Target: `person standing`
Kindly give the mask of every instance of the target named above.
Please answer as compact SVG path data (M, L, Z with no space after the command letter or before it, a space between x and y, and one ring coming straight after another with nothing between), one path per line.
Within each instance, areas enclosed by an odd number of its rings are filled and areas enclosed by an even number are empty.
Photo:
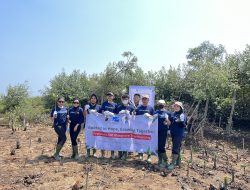
M123 114L127 115L125 117L129 117L132 113L134 110L133 106L129 104L129 95L125 94L121 96L121 100L122 104L118 105L116 110L116 114ZM126 151L118 151L118 155L120 159L125 160L127 159L128 152ZM127 119L129 118L125 118Z
M145 94L146 95L142 95L142 105L139 105L136 110L136 115L141 115L148 114L153 115L154 113L154 108L152 106L148 105L149 103L149 95ZM143 153L139 153L138 155L140 160L143 160ZM147 161L150 162L151 162L151 155L148 155Z
M108 92L106 95L107 99L108 100L104 102L101 107L101 112L104 114L110 114L108 115L114 114L116 113L117 105L113 100L114 98L114 94L112 92ZM113 151L111 151L111 159L115 159L115 152ZM105 155L105 151L103 150L101 150L101 156L103 159Z
M172 149L172 161L170 165L168 166L168 170L172 171L175 167L175 166L179 164L178 162L180 162L180 156L181 144L183 139L187 121L187 118L185 114L184 113L184 108L182 102L181 102L178 101L173 104L174 112L171 119L170 132L171 130L172 144L173 144Z
M171 112L167 111L165 107L166 107L166 104L164 100L159 100L157 103L158 108L160 108L154 113L158 115L158 165L163 168L167 166L168 162L168 159L165 148L169 127L171 123L169 119L171 116Z
M141 95L137 93L135 95L134 93L134 98L133 99L135 108L137 108L140 104Z
M54 129L58 136L58 139L55 152L54 154L54 158L57 160L61 160L60 152L65 143L67 138L66 136L67 124L67 120L68 110L64 105L65 100L64 97L59 97L57 100L57 106L54 107L51 111L50 115L53 121L53 125Z
M98 99L96 94L92 94L90 97L89 103L86 106L85 104L84 115L86 119L87 113L88 115L91 111L95 111L99 113L100 113L101 109L101 106L96 103L98 103ZM86 156L87 158L90 157L91 154L90 153L91 149L89 148L87 148L87 152ZM93 149L93 156L96 157L97 157L96 154L96 149Z
M72 154L71 158L76 160L79 158L78 151L77 138L81 130L82 124L84 122L83 109L80 107L80 103L78 98L75 98L73 101L73 107L69 109L69 117L70 131L70 135L72 146Z

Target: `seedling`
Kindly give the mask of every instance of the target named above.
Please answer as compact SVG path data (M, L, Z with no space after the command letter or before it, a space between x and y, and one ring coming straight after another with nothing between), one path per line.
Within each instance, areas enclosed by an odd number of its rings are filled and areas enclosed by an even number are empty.
M191 144L190 146L190 161L192 164L193 160L193 148Z
M241 166L243 169L243 174L246 175L246 164L244 164Z
M38 138L38 143L41 143L42 141L41 137Z
M15 155L15 149L12 149L10 155Z
M217 167L217 154L214 155L214 161L213 159L214 162L213 169L216 169Z
M224 189L227 190L228 188L227 189L228 183L228 177L226 175L224 178Z
M190 165L191 161L187 161L187 177L189 177Z
M236 148L236 156L237 162L239 159L239 157L238 148Z
M18 139L16 142L16 149L20 149L21 148L20 143L20 141Z
M245 141L243 137L242 142L242 146L244 152L245 149Z
M234 181L235 177L235 171L232 167L232 173L231 171L232 177L232 182L231 180L232 184L235 180Z
M204 159L203 172L204 175L206 172L206 160Z

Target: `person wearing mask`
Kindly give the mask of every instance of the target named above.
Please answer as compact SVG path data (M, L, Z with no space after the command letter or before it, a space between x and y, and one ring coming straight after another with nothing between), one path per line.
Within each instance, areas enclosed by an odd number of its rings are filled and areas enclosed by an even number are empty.
M152 106L148 105L149 103L149 95L145 94L143 95L142 96L142 105L139 105L136 110L136 115L142 115L149 114L153 116L154 114L154 108ZM140 160L143 160L143 153L139 153L138 155ZM151 155L148 155L147 161L150 162L151 162Z
M81 130L82 124L84 121L83 110L80 106L80 103L78 98L75 98L73 101L73 107L69 109L69 122L70 128L69 126L70 131L70 135L72 146L72 154L71 158L77 160L78 160L79 157L78 152L77 138Z
M101 109L101 107L98 103L97 105L98 101L98 99L96 95L97 94L92 94L90 97L89 103L86 105L85 106L84 111L84 115L85 119L87 115L88 114L92 111L94 111L100 113ZM91 149L90 151L90 148L87 148L87 152L86 156L87 158L90 157L91 154L90 153ZM93 156L96 157L97 157L96 154L96 149L93 149Z
M129 95L125 94L121 96L121 100L122 104L118 105L117 109L116 110L116 114L126 115L125 116L125 118L128 119L134 110L133 106L129 104ZM126 151L119 151L118 154L119 158L123 160L126 160L127 158L128 152Z
M183 139L186 126L187 118L185 114L184 113L184 108L182 102L176 101L173 105L174 112L172 116L171 117L171 123L170 128L172 140L172 161L170 165L168 166L168 170L172 171L175 167L176 165L180 164L180 156L181 144Z
M159 100L157 103L158 110L154 113L158 115L158 165L163 168L167 166L168 162L168 160L165 148L167 137L169 131L169 127L171 123L169 119L171 116L171 112L167 111L166 108L166 104L164 100Z
M104 102L101 107L101 111L104 115L108 117L109 116L114 115L116 113L117 105L113 100L114 98L114 94L112 92L108 92L106 95L107 99L108 100ZM115 152L113 151L111 151L111 159L115 159ZM101 150L101 156L103 159L105 155L105 151L103 150Z
M59 97L57 100L57 105L51 110L51 114L50 115L53 121L53 125L54 129L58 136L58 142L57 140L56 150L54 154L54 158L57 160L61 160L61 156L59 154L66 141L67 120L68 110L64 105L65 100L64 97Z

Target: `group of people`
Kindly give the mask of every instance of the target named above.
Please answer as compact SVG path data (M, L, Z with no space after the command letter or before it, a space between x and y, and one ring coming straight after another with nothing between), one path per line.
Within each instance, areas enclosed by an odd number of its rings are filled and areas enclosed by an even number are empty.
M157 103L156 110L151 106L149 104L149 95L134 94L133 100L129 100L129 95L125 94L121 96L121 104L114 103L114 95L111 91L106 94L107 100L101 105L99 105L97 96L93 93L90 97L88 104L81 108L79 99L75 98L73 101L73 106L69 109L64 106L65 99L62 97L58 98L57 102L57 106L54 107L51 112L51 117L53 121L53 127L58 136L57 144L54 156L55 160L61 160L61 156L59 154L66 141L66 132L69 131L72 145L72 154L71 158L76 160L79 158L77 142L77 138L85 121L86 115L93 111L106 114L109 113L115 114L126 113L137 115L153 115L157 114L158 118L158 166L173 170L180 162L180 153L181 145L184 135L187 119L184 113L184 108L182 102L175 102L173 105L173 110L172 112L166 109L166 104L164 100L159 100ZM170 164L168 164L168 159L165 148L168 135L171 135L172 141L172 159ZM118 158L125 160L129 153L125 151L118 151ZM116 159L115 151L111 151L111 159ZM91 155L91 149L87 148L86 158ZM105 158L105 150L101 150L101 158ZM138 153L139 159L143 161L143 153ZM96 149L92 149L94 158L96 156ZM151 157L149 154L146 161L151 162ZM141 100L142 104L139 104Z

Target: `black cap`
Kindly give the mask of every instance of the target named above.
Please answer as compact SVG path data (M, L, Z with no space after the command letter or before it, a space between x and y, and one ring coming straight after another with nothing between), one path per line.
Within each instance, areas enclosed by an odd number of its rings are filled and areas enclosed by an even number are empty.
M137 96L141 97L141 95L137 93L135 93L134 96Z
M113 96L115 95L111 92L109 92L105 95L109 96Z
M121 98L124 99L128 98L129 100L129 95L128 94L124 94L124 96L123 94Z

